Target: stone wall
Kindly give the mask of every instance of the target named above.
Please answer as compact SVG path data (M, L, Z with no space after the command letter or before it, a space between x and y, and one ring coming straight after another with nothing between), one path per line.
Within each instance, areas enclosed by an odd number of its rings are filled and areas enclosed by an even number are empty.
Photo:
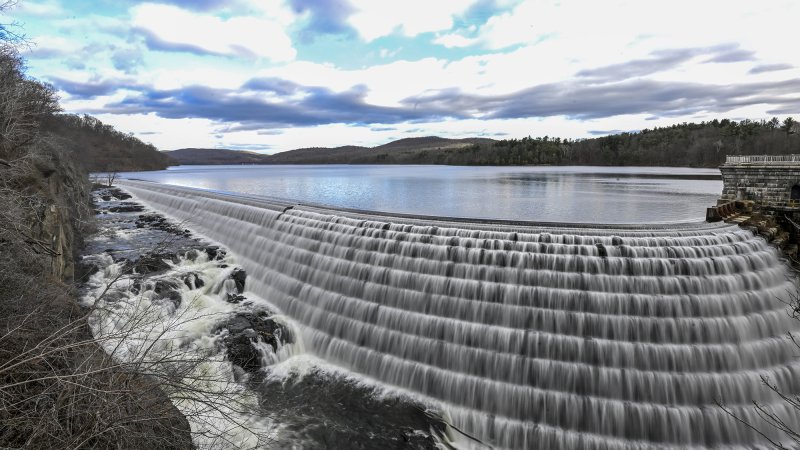
M800 202L791 200L791 193L793 185L800 184L800 162L727 162L720 167L724 186L722 195L719 202L723 203L734 200L754 200L763 205L780 206L800 206Z

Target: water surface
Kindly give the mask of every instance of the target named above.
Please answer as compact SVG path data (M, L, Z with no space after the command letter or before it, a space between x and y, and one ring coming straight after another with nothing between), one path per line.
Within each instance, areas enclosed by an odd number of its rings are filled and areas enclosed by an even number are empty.
M642 223L702 220L707 207L714 204L723 187L717 169L629 167L502 167L343 165L269 165L236 166L176 166L163 171L125 173L124 177L219 191L273 197L332 206L389 212L440 216L556 222L603 223Z

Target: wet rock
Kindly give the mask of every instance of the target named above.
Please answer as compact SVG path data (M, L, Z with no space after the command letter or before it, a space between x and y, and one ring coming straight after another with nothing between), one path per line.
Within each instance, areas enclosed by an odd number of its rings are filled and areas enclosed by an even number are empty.
M217 328L217 332L224 330L228 332L224 342L228 359L249 373L258 372L261 367L261 355L255 344L261 342L268 344L276 351L279 343L283 344L292 342L290 335L284 326L269 318L272 314L265 311L240 313L236 315L226 321Z
M74 279L78 282L83 282L89 279L93 275L99 271L99 267L94 263L88 262L81 260L76 263L75 268L75 272Z
M204 247L204 250L208 256L209 260L218 260L223 259L226 255L225 250L215 246Z
M121 189L116 187L111 187L101 184L96 183L92 185L92 191L97 193L97 195L105 201L110 201L114 198L118 200L126 200L132 198L129 194L125 192Z
M120 200L126 200L132 198L132 196L121 190L122 189L111 187L113 188L109 188L109 190L115 198L119 199Z
M596 245L598 252L598 256L602 257L604 258L608 256L608 253L606 247L601 243L597 243Z
M237 292L241 294L244 292L245 286L246 276L246 271L242 269L236 268L231 275L231 279L233 279L235 283Z
M142 286L142 282L141 278L135 278L132 282L130 289L130 290L134 295L138 295L141 291Z
M235 304L238 304L243 301L246 300L246 297L242 295L238 294L236 294L228 293L226 299L227 302Z
M107 211L117 213L136 212L141 212L145 209L143 206L132 202L123 202L118 205L109 207Z
M152 227L157 227L161 226L166 222L166 218L157 214L150 213L148 214L143 214L138 216L135 222L137 228Z
M130 267L140 274L145 274L164 271L169 269L172 266L166 261L177 262L176 256L172 253L146 253L137 260L129 263Z
M194 289L201 288L206 285L202 278L196 274L192 273L187 275L183 279L183 283L190 289Z
M198 250L196 249L190 249L185 253L185 257L188 261L192 261L192 262L196 261L200 254Z
M139 215L135 222L136 228L148 228L157 229L169 233L185 237L191 237L191 231L187 229L183 229L170 222L164 217L158 214L152 213Z
M155 293L161 295L165 295L172 291L180 290L178 283L172 280L164 279L156 280L153 289Z

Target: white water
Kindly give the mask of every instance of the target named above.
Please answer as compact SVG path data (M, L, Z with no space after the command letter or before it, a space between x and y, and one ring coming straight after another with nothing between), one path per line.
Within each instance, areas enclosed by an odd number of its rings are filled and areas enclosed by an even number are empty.
M249 274L248 288L298 323L307 351L331 363L416 394L445 409L455 426L492 445L515 448L568 449L604 449L766 447L769 441L730 418L715 402L721 401L743 420L762 425L751 403L757 400L792 425L800 424L797 413L760 384L762 375L790 395L800 393L800 362L785 333L799 328L784 310L793 286L776 251L748 232L731 225L698 223L660 227L551 227L447 222L382 217L233 197L152 183L124 181L123 186L141 201L229 248ZM771 439L784 439L768 427L763 429Z
M279 431L279 425L258 413L258 397L238 382L233 366L226 359L221 344L224 334L214 333L215 327L244 306L230 304L224 300L229 292L235 292L230 275L236 261L229 256L223 261L230 267L220 268L220 261L209 261L205 252L194 252L191 258L183 257L165 273L149 278L137 291L131 288L139 277L123 268L123 263L115 263L110 256L102 254L91 257L101 270L92 276L86 284L88 289L83 299L84 305L93 307L90 323L95 337L107 353L120 362L154 378L189 422L193 433L194 443L199 449L258 448L273 439ZM175 303L154 293L154 284L161 281L168 282L180 287L181 302ZM274 364L291 356L290 346L283 346L273 353L271 345L263 345L263 364ZM204 287L186 286L181 280L191 273L203 280ZM249 300L257 302L261 300L251 295Z

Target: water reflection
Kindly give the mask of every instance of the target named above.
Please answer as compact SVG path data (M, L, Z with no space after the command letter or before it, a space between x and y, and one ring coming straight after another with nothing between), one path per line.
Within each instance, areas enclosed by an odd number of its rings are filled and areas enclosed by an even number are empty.
M163 171L129 173L124 176L205 189L275 197L342 207L426 215L564 222L633 223L702 220L706 207L714 203L722 188L718 169L602 167L500 167L312 165L308 166L180 166Z

